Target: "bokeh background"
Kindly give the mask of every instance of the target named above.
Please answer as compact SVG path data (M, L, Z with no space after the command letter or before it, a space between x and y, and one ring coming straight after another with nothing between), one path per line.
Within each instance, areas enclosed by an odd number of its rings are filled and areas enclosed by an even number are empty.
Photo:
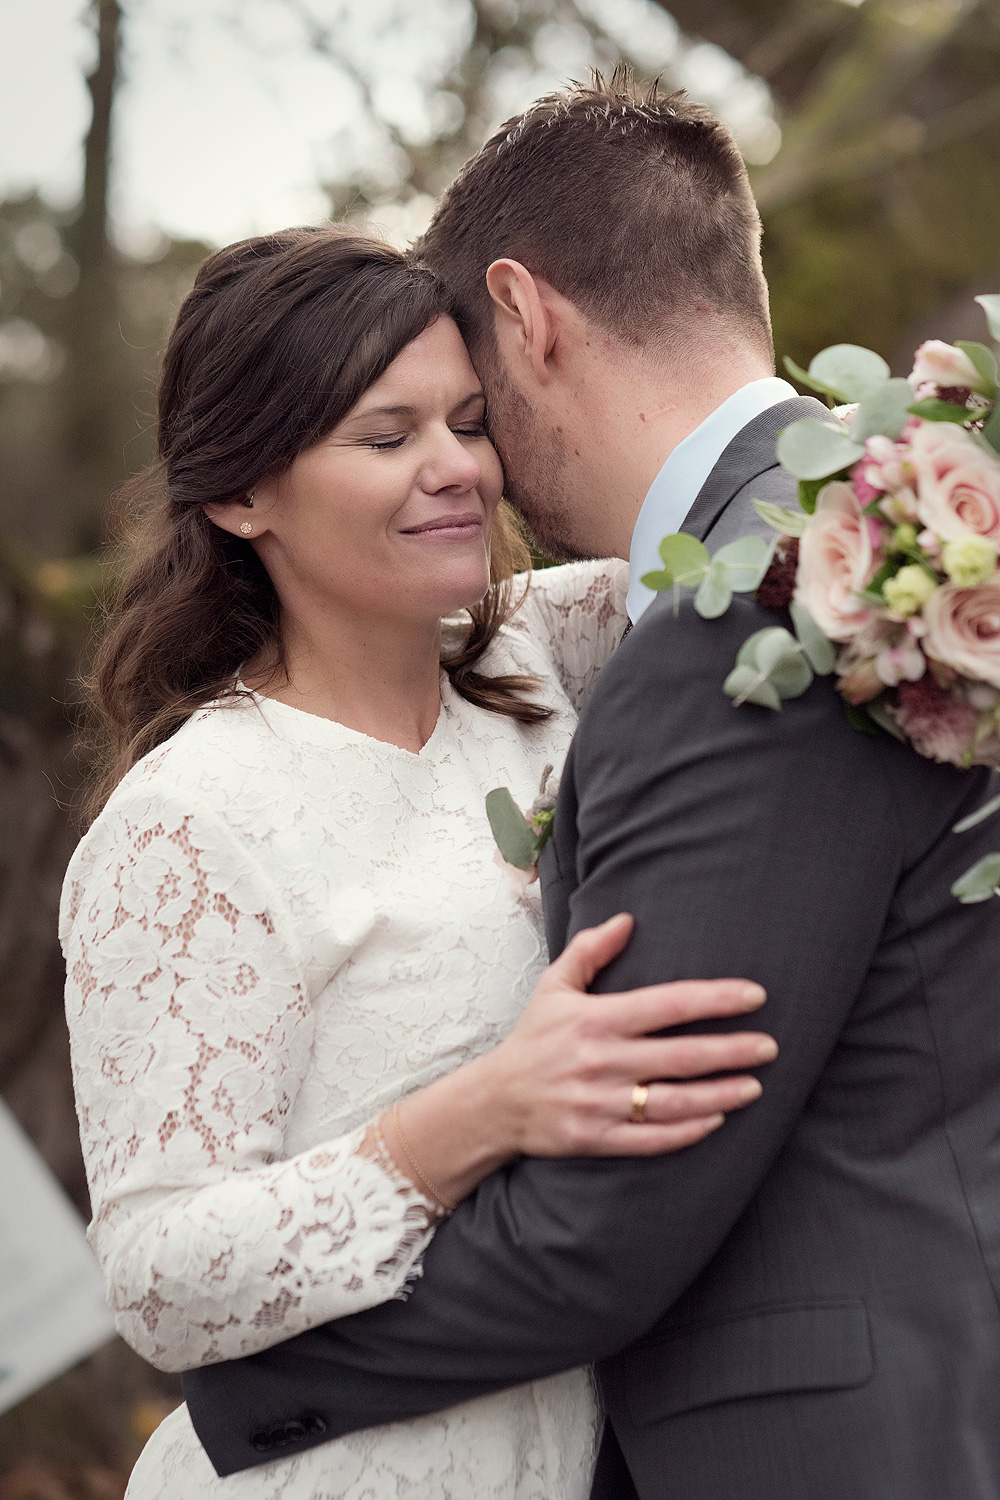
M112 564L104 553L115 488L151 460L155 375L166 331L200 261L215 245L291 223L347 218L371 224L402 244L421 231L447 181L498 122L543 91L623 59L712 105L736 132L762 208L777 350L805 364L820 347L843 339L877 348L903 374L920 339L984 336L974 294L1000 288L1000 0L340 0L0 0L0 1090L82 1213L88 1208L73 1111L55 921L61 873L75 834L72 809L80 773L71 742L77 677ZM144 1437L178 1399L177 1386L114 1342L0 1418L0 1500L117 1500Z

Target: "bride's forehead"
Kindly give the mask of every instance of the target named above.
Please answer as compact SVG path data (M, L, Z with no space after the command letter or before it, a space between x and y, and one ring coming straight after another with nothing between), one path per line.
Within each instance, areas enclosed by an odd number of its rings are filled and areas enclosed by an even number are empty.
M386 370L359 398L355 411L399 401L404 397L408 405L423 405L444 403L448 406L473 394L481 394L481 387L458 329L451 319L441 317L403 348Z

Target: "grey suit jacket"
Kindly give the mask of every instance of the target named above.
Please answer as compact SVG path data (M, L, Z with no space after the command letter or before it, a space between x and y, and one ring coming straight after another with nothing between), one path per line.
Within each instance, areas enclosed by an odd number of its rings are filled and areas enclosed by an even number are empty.
M190 1373L184 1383L196 1429L223 1474L354 1429L412 1416L592 1360L630 1476L608 1464L604 1494L672 1500L998 1500L1000 1468L1000 902L963 908L948 893L952 881L999 838L990 821L959 837L950 826L997 789L995 777L933 764L886 736L867 737L850 728L829 678L778 712L729 704L720 687L744 638L775 619L744 598L711 623L662 598L652 605L603 673L569 756L543 882L551 951L576 931L625 908L636 915L635 938L594 987L606 991L671 978L743 974L768 987L761 1023L778 1037L782 1052L764 1076L764 1097L692 1150L652 1160L521 1161L488 1179L436 1234L411 1297L302 1335L250 1359ZM735 438L699 496L686 528L715 543L756 528L750 497L789 502L791 485L773 463L776 430L818 407L799 399L765 413Z

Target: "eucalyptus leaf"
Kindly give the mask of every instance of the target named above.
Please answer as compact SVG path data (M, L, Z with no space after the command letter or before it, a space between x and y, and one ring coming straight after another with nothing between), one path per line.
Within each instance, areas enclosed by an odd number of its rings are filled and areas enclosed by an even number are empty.
M796 698L804 693L813 682L813 672L799 644L791 634L779 626L763 633L765 638L760 641L756 649L756 659L759 670L766 672L768 680L782 699Z
M657 592L665 591L673 587L673 578L671 573L661 570L651 572L641 575L640 582L646 587Z
M715 560L710 566L701 583L695 596L694 607L699 616L706 619L716 619L727 611L731 603L733 590L730 581L729 571L724 564Z
M787 509L772 503L753 499L751 503L759 516L780 535L791 537L800 537L805 531L808 521L808 516L804 511Z
M779 435L776 449L779 462L799 480L815 480L828 477L856 462L864 453L863 447L853 441L844 427L838 423L826 422L816 418L804 418L792 424Z
M747 535L723 546L713 556L713 566L720 565L726 569L730 589L734 592L753 592L760 584L770 565L777 543L777 538L769 539L756 535Z
M984 309L990 334L993 339L1000 343L1000 295L992 294L977 296L974 300Z
M777 711L781 711L781 699L776 690L755 667L747 665L737 665L729 674L723 686L726 694L734 699L734 706L739 706L746 702L752 702Z
M943 401L937 398L928 398L909 405L908 412L925 420L964 424L972 419L972 414L968 409L955 403Z
M833 671L836 658L835 646L827 639L806 607L794 599L789 608L797 636L807 660L816 674L822 676L828 675Z
M989 389L984 390L980 393L993 400L997 393L997 383L1000 376L996 355L986 346L981 343L972 341L956 341L956 347L963 351L970 360L983 381Z
M742 680L766 682L774 689L779 698L794 698L805 692L813 679L813 673L798 642L784 627L767 627L750 636L738 653L736 667L752 669L754 676L748 679L744 673ZM742 699L751 698L751 694L741 689ZM741 696L736 696L736 703L741 702ZM759 697L750 701L762 701Z
M785 356L783 361L786 371L799 383L837 402L842 402L844 399L841 392L832 388L820 381L813 378L808 371L804 370L789 357Z
M895 441L900 435L908 417L913 393L908 381L901 378L894 378L885 382L876 392L861 403L851 419L849 426L850 436L855 442L862 443L870 436L881 434Z
M822 351L810 362L808 374L813 381L821 382L847 403L862 402L875 394L890 377L889 366L883 358L871 350L851 344L837 344Z
M975 811L955 824L952 831L956 833L962 833L971 829L991 816L1000 809L1000 794L991 799Z
M665 536L658 547L665 572L670 575L672 584L693 586L700 582L710 566L711 558L707 548L695 538L682 532Z
M952 885L950 892L964 904L978 903L1000 894L1000 853L992 853L983 857Z
M523 814L515 802L508 788L502 786L488 793L485 800L487 815L494 838L503 859L509 864L521 870L531 870L536 858L536 839Z

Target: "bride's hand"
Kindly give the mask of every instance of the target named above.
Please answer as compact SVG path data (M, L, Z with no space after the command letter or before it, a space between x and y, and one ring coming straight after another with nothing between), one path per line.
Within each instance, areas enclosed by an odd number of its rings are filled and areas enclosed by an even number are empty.
M744 1032L662 1038L649 1033L695 1021L741 1015L758 1009L766 997L761 986L743 980L679 981L616 994L592 995L586 991L598 971L621 952L632 932L632 918L622 914L596 928L581 931L544 973L512 1033L493 1050L409 1097L382 1118L381 1135L400 1171L449 1208L492 1171L520 1154L548 1157L575 1156L654 1155L691 1146L722 1124L726 1113L751 1103L763 1091L757 1080L744 1071L774 1060L778 1046L768 1035ZM632 1117L636 1086L645 1086L644 1119L637 1123Z
M631 935L633 920L623 913L598 927L581 931L542 976L529 1003L509 1037L481 1062L495 1069L498 1108L507 1113L516 1152L534 1156L653 1155L689 1146L722 1124L725 1113L746 1106L762 1094L760 1082L743 1071L774 1060L778 1050L772 1038L756 1031L662 1038L648 1034L685 1023L752 1012L765 1002L764 989L744 980L678 981L615 994L592 995L586 992L599 970L620 953ZM630 1118L636 1084L648 1084L643 1124Z

